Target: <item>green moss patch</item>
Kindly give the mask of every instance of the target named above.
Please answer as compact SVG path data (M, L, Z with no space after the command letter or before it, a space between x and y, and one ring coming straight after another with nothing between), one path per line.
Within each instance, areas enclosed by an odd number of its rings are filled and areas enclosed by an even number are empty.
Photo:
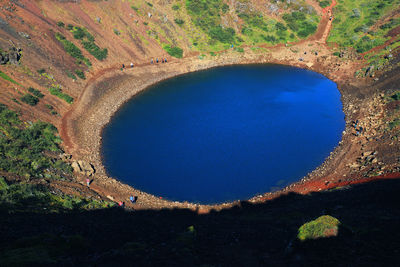
M68 103L72 103L73 102L73 98L67 94L63 93L61 89L56 87L51 87L49 90L49 91L51 94L56 96L64 100Z
M19 83L14 80L6 74L4 72L0 71L0 77L15 84L20 85Z
M60 139L56 134L57 130L53 125L39 121L34 123L30 123L26 126L19 120L18 116L15 112L8 109L6 105L0 104L0 171L16 174L22 177L28 178L39 178L44 176L53 177L59 177L67 173L71 173L71 168L65 163L59 160L48 157L45 153L62 153L59 147Z
M324 215L314 220L304 224L299 228L298 233L298 239L302 241L313 239L323 238L333 236L337 236L338 232L338 228L340 224L339 220L329 215Z
M38 105L36 104L39 102L39 98L30 94L26 94L24 95L19 99L23 102L32 106Z
M341 47L352 47L359 53L364 53L382 44L389 39L386 34L392 29L399 25L399 20L391 20L387 23L377 28L375 26L381 19L385 15L389 14L400 5L400 1L396 0L362 0L358 1L344 0L339 0L333 11L334 16L332 29L329 36L328 41L338 44Z
M182 58L183 56L183 49L180 48L176 46L171 47L170 45L166 45L163 47L166 52L170 55L177 58Z

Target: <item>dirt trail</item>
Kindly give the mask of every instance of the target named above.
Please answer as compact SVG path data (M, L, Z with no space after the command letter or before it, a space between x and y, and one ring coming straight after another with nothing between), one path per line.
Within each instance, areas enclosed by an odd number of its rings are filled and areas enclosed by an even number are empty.
M317 33L315 36L315 41L319 43L326 44L326 41L329 35L330 31L332 27L332 23L334 19L332 8L338 3L334 0L333 0L330 6L326 7L322 10L322 16L320 26L317 31Z

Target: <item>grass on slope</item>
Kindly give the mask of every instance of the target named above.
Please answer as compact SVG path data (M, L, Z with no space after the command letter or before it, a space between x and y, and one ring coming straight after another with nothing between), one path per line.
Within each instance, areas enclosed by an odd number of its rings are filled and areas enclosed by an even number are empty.
M74 44L71 41L67 40L65 36L64 36L60 33L56 33L55 36L58 41L63 45L64 49L68 54L77 59L77 63L79 64L82 62L84 62L87 66L91 66L92 65L90 61L86 58L83 55L81 50Z
M182 58L183 56L183 50L180 48L175 46L173 47L169 46L171 45L166 45L162 48L164 48L168 54L174 57L178 58Z
M400 0L361 0L357 1L349 0L338 0L337 6L334 9L334 14L333 27L328 38L328 42L332 42L337 44L341 47L353 47L359 53L363 53L372 49L373 48L382 44L388 39L385 35L393 28L400 24L397 19L382 27L373 27L384 15L388 14L400 5Z
M63 195L62 194L56 195L51 193L48 188L40 184L35 185L24 183L16 183L10 184L2 177L0 177L0 210L15 211L21 212L22 211L54 212L58 212L66 210L74 210L106 208L114 205L110 202L107 202Z
M186 0L186 7L193 23L206 33L210 37L209 44L211 47L218 46L218 43L232 45L237 45L241 43L268 43L273 44L294 41L305 38L312 34L316 31L319 22L319 18L314 9L303 1L290 2L286 3L275 3L281 8L286 10L282 18L271 18L263 15L262 11L255 6L251 2L244 0L237 1L235 5L230 8L235 10L236 14L243 22L238 22L231 14L227 13L229 7L221 0ZM226 21L231 20L235 21L240 31L236 32Z
M57 87L51 87L50 89L49 87L49 92L53 95L54 95L64 100L68 103L70 104L72 103L74 99L72 97L65 93L63 93L61 89ZM84 73L80 71L79 73Z
M0 77L4 79L5 80L9 81L15 84L20 85L19 83L14 80L6 74L4 72L0 71Z
M24 124L20 121L17 113L8 109L5 105L0 103L0 170L8 173L12 173L28 179L33 178L61 178L72 173L71 167L62 161L46 155L53 153L62 153L59 147L60 139L56 134L57 130L53 125L40 121L28 124Z
M93 35L89 33L87 29L83 27L74 26L70 24L67 27L68 31L69 29L73 35L75 39L81 40L81 42L84 48L92 55L97 59L99 60L103 60L107 58L108 52L107 48L101 49L100 48L100 47L95 44L95 39Z
M194 24L208 34L211 40L218 41L222 43L233 43L234 41L235 33L234 29L230 27L224 29L221 25L221 12L222 14L224 8L224 4L222 0L186 0L186 8Z

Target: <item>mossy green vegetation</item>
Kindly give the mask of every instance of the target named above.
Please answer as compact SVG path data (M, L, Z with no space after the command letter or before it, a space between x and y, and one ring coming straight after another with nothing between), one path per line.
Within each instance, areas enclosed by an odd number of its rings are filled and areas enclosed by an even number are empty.
M56 96L64 100L69 104L73 102L73 98L67 94L62 92L62 90L58 87L51 87L50 86L49 91L51 94Z
M64 22L60 21L58 21L57 24L57 26L64 28L65 26Z
M363 53L368 51L375 47L383 44L389 37L385 36L390 30L400 23L398 22L400 21L394 20L377 28L373 26L384 16L399 6L400 2L399 0L362 0L358 1L344 0L338 0L337 6L334 9L334 15L333 26L328 39L328 42L336 43L341 47L353 47L359 53Z
M222 43L230 43L234 42L235 32L233 28L223 28L220 24L221 17L220 14L223 10L224 4L222 0L186 0L186 8L195 26L197 26L207 34L211 40L218 41Z
M175 23L179 25L180 25L184 24L184 20L177 18L173 20L175 21Z
M76 71L75 69L75 74L80 78L84 80L85 79L86 79L84 72L81 70L77 69Z
M388 123L388 126L390 130L392 130L397 127L400 126L400 118L396 118L394 119Z
M308 6L304 5L304 6L299 2L299 6L294 7L290 4L291 8L282 16L283 21L264 17L261 12L253 8L247 8L235 11L239 17L244 20L245 23L242 28L241 32L246 42L250 41L254 43L260 43L265 42L273 44L291 41L295 41L299 38L303 39L316 32L319 21L319 18L316 14L315 10ZM246 1L241 1L245 4L246 4Z
M182 58L183 56L183 50L180 48L176 46L164 45L163 47L166 52L170 55L177 58Z
M44 96L45 95L41 93L41 91L36 89L32 87L30 87L29 86L28 91L34 95L35 96L39 98L43 98Z
M30 94L26 93L28 94L25 94L19 99L23 102L32 106L38 105L36 104L39 102L39 98Z
M330 1L326 0L321 0L323 1L318 1L319 5L323 8L324 8L330 5Z
M50 114L54 115L58 115L58 113L54 108L52 105L48 104L45 105L45 106L50 112Z
M78 79L76 77L71 71L67 70L66 73L68 77L74 80Z
M11 98L12 101L20 105L22 104L15 98Z
M37 70L38 73L42 75L42 74L46 73L46 70L43 68L41 68Z
M61 139L56 135L57 130L53 125L43 122L38 121L34 123L24 124L20 121L18 116L15 112L8 109L4 104L0 104L0 170L9 173L13 173L26 178L36 178L49 177L58 178L71 173L71 167L62 161L46 156L46 153L61 153L59 146Z
M300 38L305 38L315 32L317 28L317 24L310 21L304 13L298 11L294 11L294 12L283 15L283 19L284 19L289 29L296 33Z
M304 241L310 239L315 239L327 237L332 236L336 236L338 232L338 228L340 224L339 220L329 215L324 215L314 220L304 224L299 228L298 232L298 236L297 236L299 240Z
M95 44L95 39L93 35L89 33L87 29L83 27L73 26L71 24L70 30L72 33L75 39L81 40L81 42L84 48L92 55L97 59L99 60L103 60L107 58L108 52L107 48L101 49L100 48L100 47Z
M391 98L396 101L400 100L400 91L398 92L397 92L390 96L390 98Z
M78 63L84 62L86 65L90 66L91 64L89 60L84 57L81 50L74 44L70 41L65 38L61 33L56 33L55 36L58 41L63 45L65 51L70 55L78 60Z
M40 184L14 183L10 184L2 177L0 177L0 210L28 211L51 212L59 212L71 210L84 210L104 208L110 207L114 205L114 203L97 200L82 198L74 196L68 196L60 194L56 195L51 193L46 186Z
M5 80L9 81L17 85L21 85L19 83L14 80L6 74L4 72L0 71L0 77L4 79Z
M101 49L93 42L87 41L83 41L82 43L85 49L97 59L100 60L107 58L108 52L107 48Z

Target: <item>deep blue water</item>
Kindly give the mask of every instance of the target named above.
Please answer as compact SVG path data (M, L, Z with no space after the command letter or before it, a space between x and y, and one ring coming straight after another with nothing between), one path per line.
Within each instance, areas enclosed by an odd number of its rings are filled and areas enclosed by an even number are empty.
M275 65L251 65L222 67L188 74L167 80L149 88L133 98L119 110L103 131L103 162L109 175L146 192L172 200L187 201L202 203L215 203L250 198L256 194L278 189L298 180L321 164L338 143L345 124L340 95L335 83L318 73L287 66Z

